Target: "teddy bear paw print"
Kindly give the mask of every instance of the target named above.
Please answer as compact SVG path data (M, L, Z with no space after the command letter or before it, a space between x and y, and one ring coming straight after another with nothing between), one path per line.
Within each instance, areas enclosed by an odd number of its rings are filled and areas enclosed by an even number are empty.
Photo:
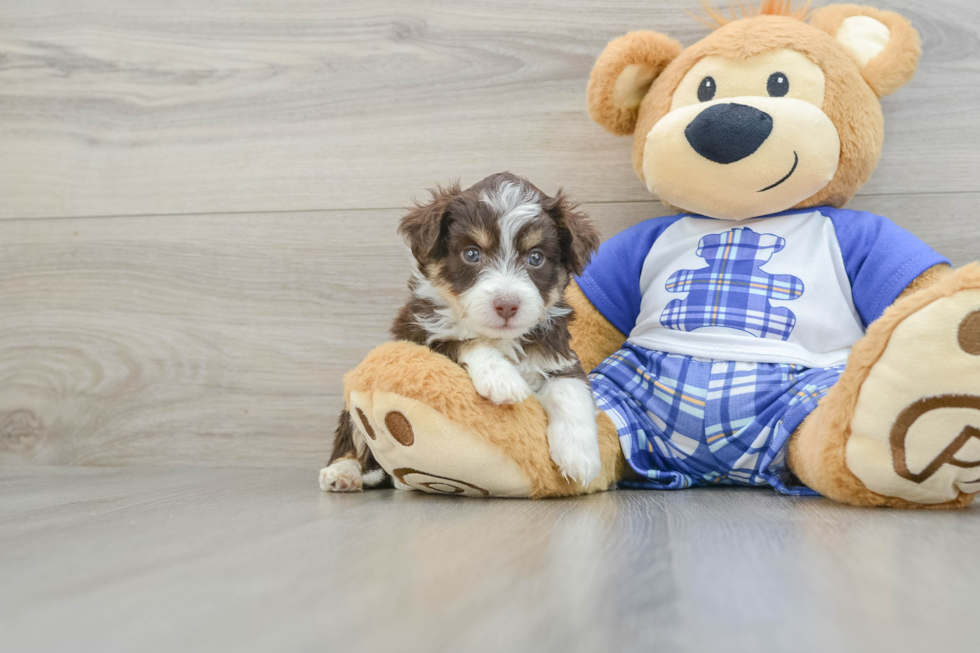
M850 470L873 492L918 503L935 504L956 499L961 493L972 494L980 491L980 289L967 289L932 302L901 321L889 337L887 346L862 385L851 426L852 432L846 446L846 463Z
M529 480L517 463L485 436L465 425L454 422L438 410L422 402L395 393L353 391L350 396L350 408L353 421L379 464L391 475L394 486L399 489L412 489L428 493L472 497L503 496L528 496L532 490Z

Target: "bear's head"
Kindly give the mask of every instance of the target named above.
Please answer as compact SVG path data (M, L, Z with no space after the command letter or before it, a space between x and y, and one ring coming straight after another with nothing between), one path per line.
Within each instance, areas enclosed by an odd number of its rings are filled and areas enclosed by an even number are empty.
M681 210L717 218L741 220L801 207L844 205L868 179L880 156L883 139L883 119L879 99L903 86L913 76L921 50L919 36L906 19L895 13L852 5L828 5L806 16L807 7L792 11L787 0L767 0L751 15L729 21L716 11L709 11L719 26L707 37L684 50L676 41L653 31L632 32L609 43L596 62L587 91L591 118L614 134L634 136L633 165L638 177L664 202Z

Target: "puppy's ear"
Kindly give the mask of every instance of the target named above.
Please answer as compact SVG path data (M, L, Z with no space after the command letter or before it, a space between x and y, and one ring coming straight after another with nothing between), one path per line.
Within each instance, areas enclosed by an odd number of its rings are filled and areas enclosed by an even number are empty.
M589 113L593 120L615 135L627 135L633 133L640 105L655 78L680 54L683 48L677 41L659 33L650 31L638 31L629 33L608 43L593 67L587 91L587 101Z
M439 186L429 191L433 198L426 204L415 201L415 207L400 220L398 231L409 246L415 259L423 264L438 255L438 247L448 225L447 210L450 202L461 195L460 183L456 181L445 187Z
M601 236L586 214L576 211L577 207L568 199L561 188L555 197L545 199L542 203L542 208L554 221L558 229L560 245L564 264L569 271L576 275L580 275L599 246Z
M827 5L814 12L809 21L811 25L826 32L836 39L853 58L857 64L864 79L879 98L894 92L907 83L916 70L921 52L921 41L918 33L907 19L896 13L863 6L849 5Z

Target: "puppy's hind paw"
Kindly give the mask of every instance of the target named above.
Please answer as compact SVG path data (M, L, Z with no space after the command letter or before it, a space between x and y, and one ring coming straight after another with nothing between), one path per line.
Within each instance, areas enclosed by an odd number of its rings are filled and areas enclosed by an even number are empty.
M348 458L338 460L320 470L319 479L320 488L327 492L357 492L362 491L363 485L360 464L355 460Z

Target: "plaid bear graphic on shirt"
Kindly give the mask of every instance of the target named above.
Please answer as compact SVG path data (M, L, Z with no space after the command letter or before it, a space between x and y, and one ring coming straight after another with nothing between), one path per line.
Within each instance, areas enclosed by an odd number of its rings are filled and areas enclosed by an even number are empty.
M688 293L687 298L670 301L661 315L660 322L664 327L684 331L713 326L738 329L760 338L788 340L796 323L796 315L786 307L772 307L769 300L796 300L804 291L803 280L791 275L772 275L762 270L762 266L787 245L785 239L773 234L759 234L748 228L736 228L722 234L710 234L701 239L696 253L708 263L707 267L694 270L679 270L669 277L665 287L668 292Z

